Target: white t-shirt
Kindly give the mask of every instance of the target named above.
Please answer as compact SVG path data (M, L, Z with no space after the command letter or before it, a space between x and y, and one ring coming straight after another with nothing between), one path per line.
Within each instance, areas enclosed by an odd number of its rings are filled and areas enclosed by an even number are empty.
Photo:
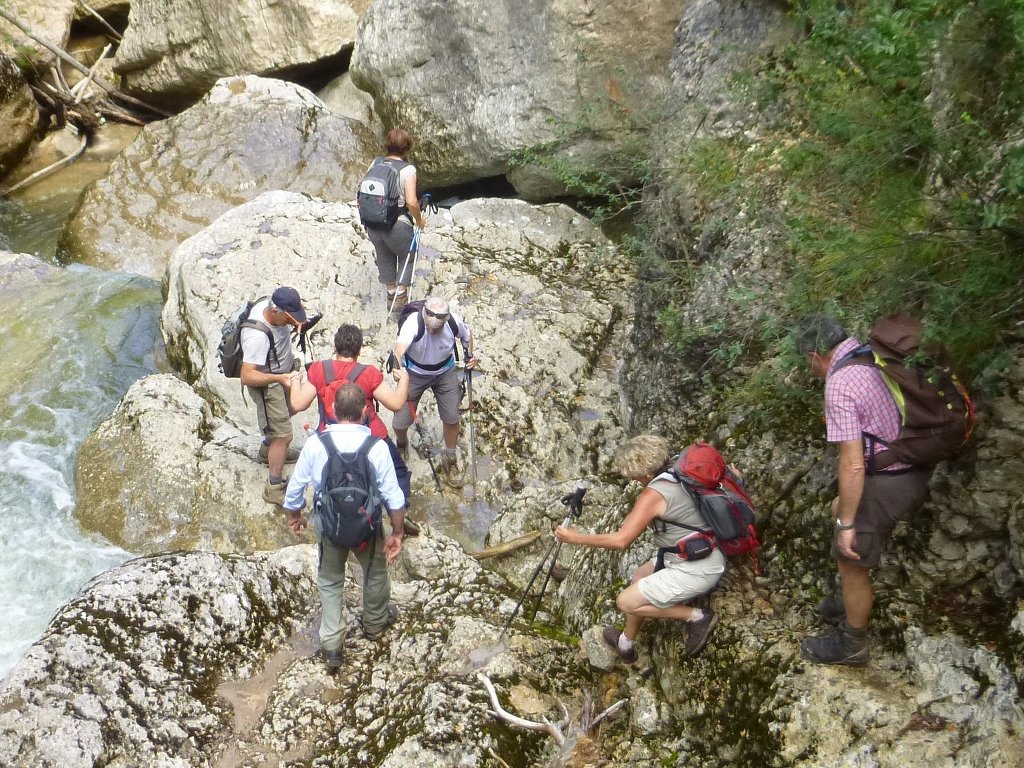
M449 369L455 365L453 353L455 339L447 319L437 333L431 333L426 327L421 338L414 342L419 325L418 315L414 313L405 320L400 329L397 339L398 343L404 343L409 345L405 356L404 363L411 373L426 376L434 376ZM468 344L471 337L469 328L458 314L451 313L451 318L455 320L459 332L457 337ZM426 365L439 365L446 362L448 363L437 368L421 368L416 362Z
M261 329L243 327L240 334L244 363L254 364L261 372L278 373L290 372L294 365L291 341L292 326L290 324L282 326L273 326L267 323L263 313L270 303L269 298L254 304L248 318L267 324L274 338L277 355L270 355L270 342L266 333Z

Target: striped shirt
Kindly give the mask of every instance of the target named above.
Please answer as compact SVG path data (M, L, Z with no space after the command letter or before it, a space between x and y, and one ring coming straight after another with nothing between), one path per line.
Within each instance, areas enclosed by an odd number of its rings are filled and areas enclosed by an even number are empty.
M881 372L872 366L856 364L846 366L836 371L837 365L851 352L861 346L857 339L849 337L835 348L825 382L825 414L827 441L835 443L862 439L864 434L868 433L888 442L899 437L901 426L901 416L895 401L885 384ZM905 470L909 465L896 462L885 471ZM884 445L875 443L873 452L877 453L885 449ZM865 439L865 459L868 459L868 444Z

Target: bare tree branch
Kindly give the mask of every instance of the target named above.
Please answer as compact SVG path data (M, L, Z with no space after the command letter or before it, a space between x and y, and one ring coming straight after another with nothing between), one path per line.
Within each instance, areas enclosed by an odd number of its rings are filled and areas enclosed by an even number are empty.
M488 693L493 709L492 713L499 719L515 727L527 730L544 732L551 736L558 746L562 747L565 742L565 737L560 727L547 721L543 722L530 721L511 714L504 709L498 700L497 693L490 679L482 673L478 673L476 677L484 686ZM564 705L562 705L563 712L567 715Z

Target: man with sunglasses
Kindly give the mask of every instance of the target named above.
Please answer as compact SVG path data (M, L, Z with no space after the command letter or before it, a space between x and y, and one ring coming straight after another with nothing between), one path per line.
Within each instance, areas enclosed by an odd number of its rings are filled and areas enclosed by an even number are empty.
M472 370L478 362L473 355L473 339L471 331L462 318L451 312L447 301L436 296L426 300L421 311L408 316L401 325L394 350L395 376L404 367L409 373L409 407L397 413L393 420L397 446L402 453L408 452L408 430L413 422L413 412L423 393L429 389L433 392L443 426L444 449L441 458L441 468L451 478L457 475L457 447L460 428L459 404L462 396L461 383L456 367L455 344L461 341L466 351L465 367Z
M286 484L283 474L286 461L295 461L297 452L290 456L289 446L292 439L291 410L289 404L290 385L298 379L291 341L293 329L299 329L307 318L299 294L294 288L283 286L276 289L270 297L254 304L248 317L251 323L242 327L240 338L243 355L240 377L257 408L258 423L264 440L260 453L261 460L266 459L269 475L263 494L264 501L283 506Z

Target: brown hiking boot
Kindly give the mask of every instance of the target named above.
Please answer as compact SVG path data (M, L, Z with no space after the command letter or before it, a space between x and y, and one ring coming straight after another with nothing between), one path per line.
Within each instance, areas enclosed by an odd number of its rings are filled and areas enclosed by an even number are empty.
M624 663L631 664L635 663L639 657L635 645L627 652L622 651L618 645L621 632L613 627L604 627L602 631L602 639L615 650L619 657Z
M704 649L708 642L711 632L717 624L719 619L710 609L705 609L703 618L696 622L685 622L687 630L686 645L686 651L689 656L696 656Z
M283 480L281 483L275 484L266 481L262 496L264 500L268 503L283 507L287 485L287 480Z
M406 537L415 537L420 535L421 530L419 525L406 516L403 523L403 532Z

